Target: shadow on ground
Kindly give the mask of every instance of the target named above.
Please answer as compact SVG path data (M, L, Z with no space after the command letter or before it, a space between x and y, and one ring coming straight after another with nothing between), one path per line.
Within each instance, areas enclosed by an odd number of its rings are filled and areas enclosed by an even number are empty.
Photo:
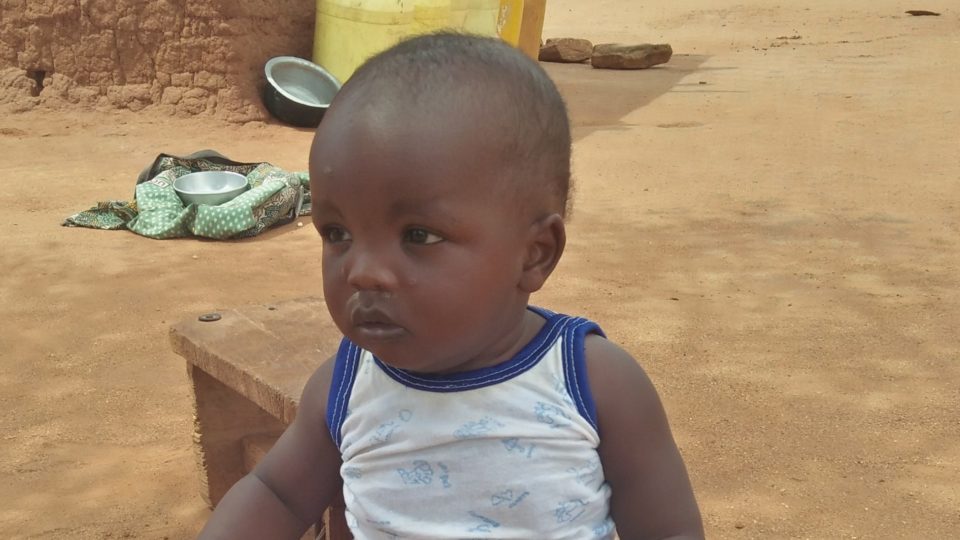
M595 69L586 64L542 64L559 87L567 104L573 129L573 140L579 140L596 131L614 129L619 126L623 117L631 112L648 104L662 95L674 89L685 77L702 70L702 66L710 57L703 55L675 55L668 64L645 70L605 70Z

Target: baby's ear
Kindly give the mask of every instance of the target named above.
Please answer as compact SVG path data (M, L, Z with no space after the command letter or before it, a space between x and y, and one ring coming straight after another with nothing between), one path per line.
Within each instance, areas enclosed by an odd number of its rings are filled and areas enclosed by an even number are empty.
M556 267L562 255L565 245L566 238L563 218L558 214L551 214L533 223L528 231L528 235L523 270L519 285L520 289L527 293L533 293L540 289Z

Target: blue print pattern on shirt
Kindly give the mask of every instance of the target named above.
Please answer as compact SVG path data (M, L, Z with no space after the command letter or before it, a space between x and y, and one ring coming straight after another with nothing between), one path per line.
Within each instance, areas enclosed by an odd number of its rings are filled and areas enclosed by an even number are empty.
M558 524L570 523L580 517L585 511L587 503L580 499L573 499L559 504L554 513Z
M384 520L379 521L367 519L367 523L374 525L377 529L377 530L385 535L389 538L394 539L405 538L405 537L387 528L392 525L392 522L388 520L382 521Z
M537 444L531 443L525 445L521 443L519 438L507 438L500 440L508 453L515 453L522 456L525 455L527 459L533 458L532 457Z
M512 489L507 489L491 495L491 504L494 506L505 506L509 508L513 508L520 504L530 493L527 491L519 492Z
M616 531L613 522L609 519L594 527L593 534L598 538L607 538Z
M601 464L599 459L593 459L578 467L571 467L566 470L575 475L578 482L582 485L592 486L601 478Z
M443 462L438 462L437 465L441 472L440 473L439 477L444 488L448 489L452 487L452 485L449 480L449 471L447 466Z
M413 462L411 469L398 468L397 471L405 485L428 485L432 484L434 472L432 466L427 462L422 460L418 460Z
M359 467L350 466L344 467L342 475L346 478L352 479L354 480L362 478L362 471Z
M480 522L480 523L469 529L468 532L477 532L488 533L501 526L499 522L479 514L470 510L469 514Z
M555 405L542 402L537 402L534 410L537 420L554 428L564 428L570 425L570 418L565 411Z
M505 425L493 418L488 416L475 421L468 422L464 424L454 432L454 437L459 440L479 438L490 433L499 428Z
M397 412L397 418L386 421L380 424L371 436L371 441L375 444L381 444L389 442L392 438L395 432L399 430L404 423L409 422L413 415L412 411L404 409Z

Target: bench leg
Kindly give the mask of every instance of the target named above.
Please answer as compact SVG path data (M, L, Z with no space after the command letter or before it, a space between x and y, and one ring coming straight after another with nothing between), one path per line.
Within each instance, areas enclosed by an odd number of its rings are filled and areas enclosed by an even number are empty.
M284 428L282 423L236 392L197 367L188 364L188 370L193 387L195 402L195 428L194 439L197 462L201 475L201 496L213 508L236 481L245 476L243 438L256 434L281 432Z
M344 512L345 508L342 491L330 506L324 513L324 529L326 534L324 540L349 540L353 538L346 523Z

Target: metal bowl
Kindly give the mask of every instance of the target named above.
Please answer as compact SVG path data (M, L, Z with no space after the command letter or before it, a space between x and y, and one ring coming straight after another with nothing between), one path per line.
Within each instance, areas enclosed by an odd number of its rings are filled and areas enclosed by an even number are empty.
M202 204L214 206L230 201L248 189L249 185L245 176L234 172L220 171L204 171L187 174L178 178L174 182L174 189L184 203L189 204Z
M268 110L279 120L299 127L317 127L331 102L341 87L341 83L335 77L320 66L301 58L284 56L270 59L264 67L267 82L264 93L264 103Z

